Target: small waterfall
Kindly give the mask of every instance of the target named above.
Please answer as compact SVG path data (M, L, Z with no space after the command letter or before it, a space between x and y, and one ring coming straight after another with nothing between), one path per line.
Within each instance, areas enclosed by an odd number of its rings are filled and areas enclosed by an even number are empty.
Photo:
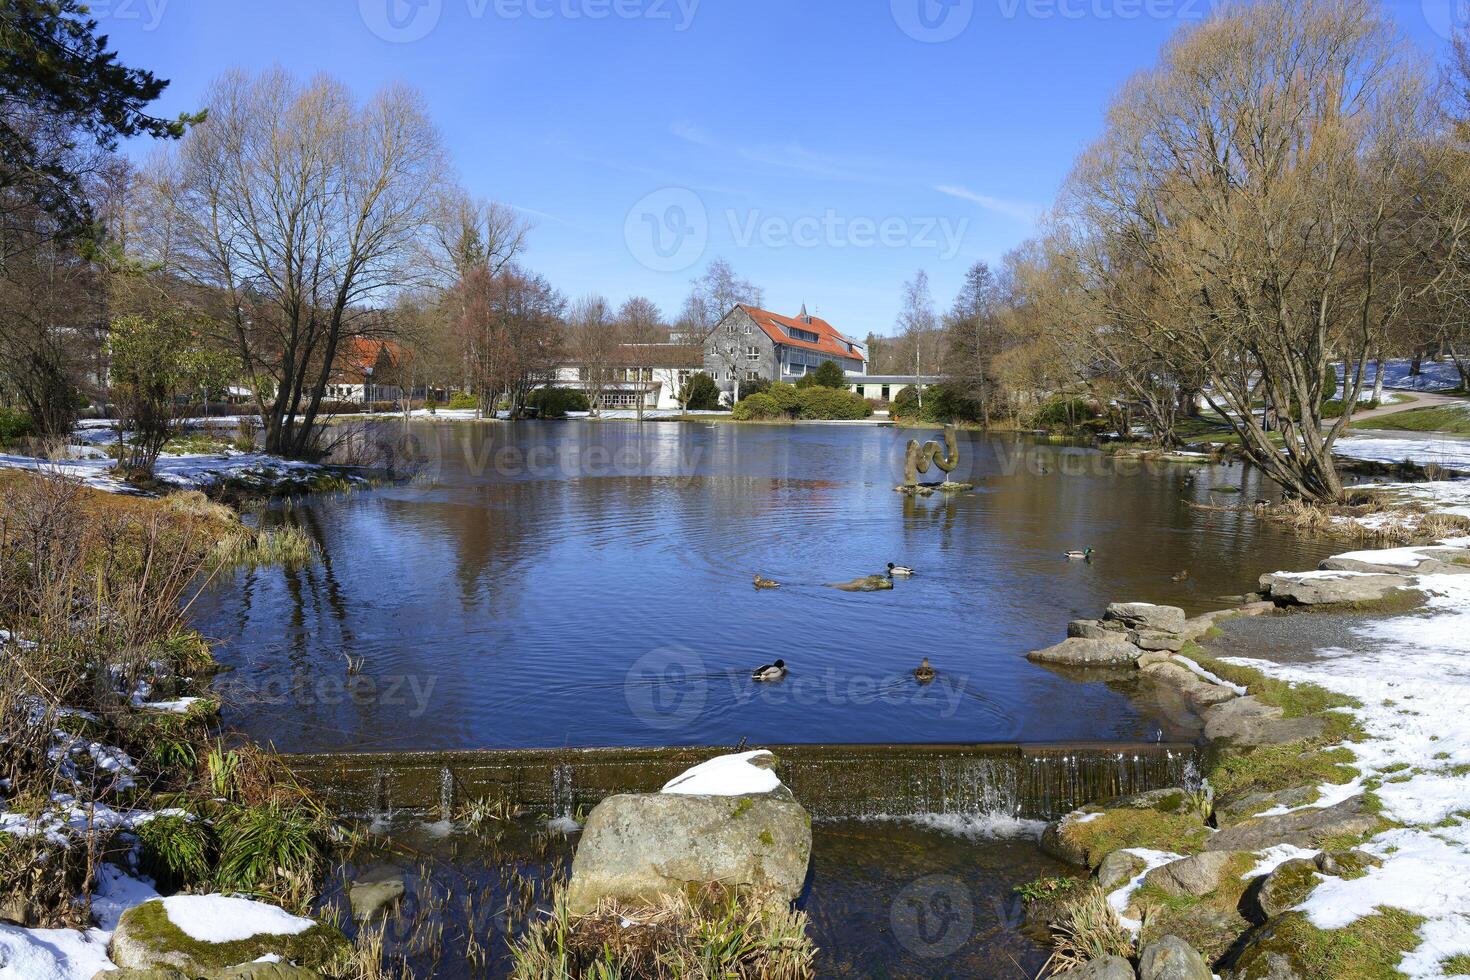
M816 819L950 815L1050 821L1086 803L1184 784L1190 771L1198 783L1194 746L1162 743L1076 744L1066 745L925 745L773 746L782 780ZM368 815L401 810L452 818L456 798L503 797L561 819L616 793L652 792L689 767L729 749L640 749L636 748L303 756L289 757L287 762L303 783L321 793L339 812Z

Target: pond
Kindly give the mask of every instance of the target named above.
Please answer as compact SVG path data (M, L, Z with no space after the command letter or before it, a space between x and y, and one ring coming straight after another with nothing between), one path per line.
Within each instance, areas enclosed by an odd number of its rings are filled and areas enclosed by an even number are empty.
M1244 504L1271 494L1247 467L1118 461L1095 450L961 432L962 465L952 478L976 484L972 493L914 498L897 492L906 441L938 434L867 425L758 426L580 421L501 423L385 422L363 438L408 448L420 463L412 480L274 506L261 521L298 524L319 544L321 561L305 569L242 571L214 583L191 611L197 626L218 643L227 724L286 751L380 750L767 743L934 743L1158 738L1173 735L1169 722L1130 701L1126 683L1080 683L1025 661L1025 652L1059 641L1070 618L1097 616L1108 601L1146 599L1203 611L1252 588L1261 571L1313 566L1327 548L1257 519ZM848 593L827 586L884 570L889 561L917 569L890 592ZM790 667L784 682L758 686L749 671L781 657ZM925 655L939 672L933 684L919 685L911 673ZM1067 561L1064 551L1095 548L1091 562ZM777 590L754 589L757 573L782 583ZM361 672L349 678L346 657L360 658Z

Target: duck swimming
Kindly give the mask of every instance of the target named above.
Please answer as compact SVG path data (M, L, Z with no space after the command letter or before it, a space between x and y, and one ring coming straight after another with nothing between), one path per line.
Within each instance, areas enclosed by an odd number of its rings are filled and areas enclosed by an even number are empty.
M776 589L780 588L780 583L757 574L753 578L753 584L756 589Z
M891 562L887 566L889 577L911 577L915 575L915 570L912 568L895 564Z
M1090 547L1083 550L1075 550L1066 552L1064 556L1066 559L1075 561L1080 560L1085 560L1090 561L1094 553L1094 549Z
M1178 583L1188 580L1189 576L1188 570L1183 570L1171 577L1171 581Z
M784 660L778 659L773 664L763 665L752 671L752 680L759 682L769 682L779 680L786 676L787 670Z
M927 684L933 681L937 675L926 657L922 659L921 665L914 671L914 675L920 684Z

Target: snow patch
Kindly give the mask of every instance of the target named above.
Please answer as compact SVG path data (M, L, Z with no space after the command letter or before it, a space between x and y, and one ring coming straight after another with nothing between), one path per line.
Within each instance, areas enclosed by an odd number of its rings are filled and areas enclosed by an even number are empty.
M696 766L671 780L662 788L661 793L681 795L730 796L771 793L783 785L774 770L756 765L755 760L763 760L769 765L774 764L775 756L765 749L745 753L721 756Z
M300 935L318 924L314 920L292 915L277 907L247 899L215 895L182 895L159 899L171 923L195 941L219 944L239 941L262 935Z

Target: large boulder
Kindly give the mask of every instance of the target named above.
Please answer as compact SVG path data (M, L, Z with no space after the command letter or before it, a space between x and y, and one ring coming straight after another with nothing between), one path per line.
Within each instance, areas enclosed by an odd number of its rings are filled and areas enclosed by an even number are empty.
M1029 653L1027 658L1035 662L1064 666L1083 667L1100 667L1130 665L1136 661L1141 651L1123 636L1119 634L1116 638L1091 639L1072 637L1054 646Z
M1231 851L1209 851L1171 862L1153 869L1144 878L1144 886L1153 886L1168 895L1178 897L1187 896L1200 897L1216 891L1235 856Z
M195 976L272 957L313 970L324 968L350 948L346 939L337 928L289 914L276 907L246 899L212 895L197 896L177 896L145 902L125 912L113 934L109 954L114 964L125 969L174 969Z
M1185 629L1186 616L1183 608L1140 602L1112 603L1106 609L1105 616L1107 620L1120 622L1132 629L1139 630L1151 630L1160 632L1178 634Z
M1239 823L1264 811L1278 808L1294 808L1311 802L1317 798L1319 791L1315 786L1300 786L1279 791L1249 794L1226 800L1217 800L1214 810L1217 825L1224 827Z
M1310 943L1320 942L1321 932L1311 925L1303 912L1289 912L1268 921L1249 932L1229 958L1221 975L1228 980L1331 980L1308 962L1305 953Z
M1326 720L1316 717L1285 718L1282 708L1263 703L1253 696L1245 696L1227 701L1204 710L1205 734L1209 740L1229 740L1237 746L1250 747L1284 744L1316 738L1326 731Z
M1139 957L1139 980L1212 980L1213 974L1199 953L1190 945L1176 936L1166 935L1145 947Z
M1179 690L1196 710L1200 711L1236 698L1237 694L1234 690L1207 681L1176 661L1171 659L1151 663L1141 668L1143 674L1161 682L1167 683Z
M1353 571L1393 575L1470 574L1470 550L1448 547L1424 547L1348 553L1326 559L1318 567L1323 570Z
M1348 571L1318 571L1301 573L1274 573L1261 576L1261 587L1278 603L1301 605L1330 605L1377 601L1398 590L1413 585L1412 579L1399 575L1390 575Z
M568 897L573 914L589 913L604 899L650 905L667 896L687 894L691 888L716 885L764 900L789 902L799 895L807 875L812 841L810 816L777 779L774 786L737 775L740 768L752 769L751 761L770 761L770 753L752 753L713 760L671 781L662 793L618 795L604 800L589 814L574 859ZM752 787L764 792L739 792Z
M1277 815L1253 818L1219 831L1209 837L1205 845L1207 850L1216 851L1242 850L1253 851L1280 844L1289 844L1304 848L1313 848L1333 837L1366 835L1378 828L1380 818L1372 811L1365 796L1358 795L1331 807L1305 809Z
M1175 653L1182 651L1185 645L1186 639L1183 635L1174 633L1167 633L1155 630L1136 630L1129 633L1129 640L1145 651L1161 651Z
M1111 892L1131 881L1147 867L1147 863L1143 857L1124 849L1118 849L1107 854L1099 864L1096 872L1097 882L1104 892Z
M1076 638L1104 640L1125 639L1127 631L1125 627L1120 623L1096 620L1074 620L1069 623L1067 633L1068 637Z

